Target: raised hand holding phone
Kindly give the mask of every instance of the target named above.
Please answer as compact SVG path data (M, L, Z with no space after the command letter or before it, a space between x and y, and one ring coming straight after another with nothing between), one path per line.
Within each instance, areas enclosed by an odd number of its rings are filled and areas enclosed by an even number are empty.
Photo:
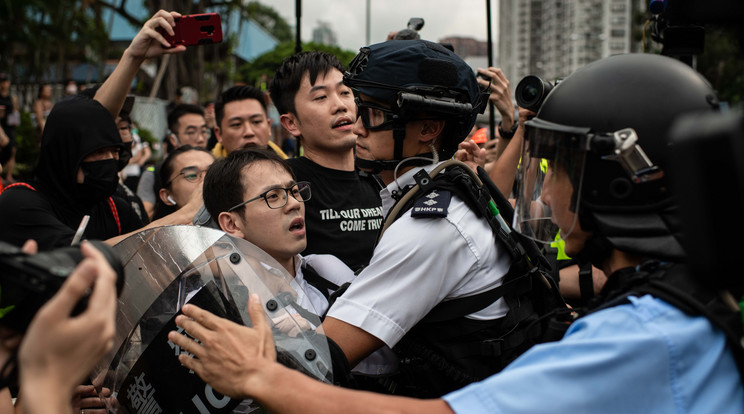
M222 41L222 33L221 18L219 14L215 13L205 13L203 14L184 15L174 18L173 34L170 34L163 28L159 26L158 30L163 36L166 41L173 47L181 45L187 46L218 43Z

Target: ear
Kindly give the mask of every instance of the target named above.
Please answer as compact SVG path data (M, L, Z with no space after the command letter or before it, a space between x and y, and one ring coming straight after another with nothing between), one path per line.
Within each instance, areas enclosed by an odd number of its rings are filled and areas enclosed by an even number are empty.
M445 126L445 120L423 120L420 127L419 137L419 141L425 143L430 143L439 136L442 132Z
M242 239L244 238L244 234L242 230L241 223L238 222L239 218L237 217L237 213L229 212L221 212L218 217L217 221L221 229L225 232L232 236Z
M296 115L292 113L289 113L280 115L280 123L291 135L295 137L300 137L301 133L299 126L299 121Z
M178 148L180 146L179 143L177 136L174 133L170 132L169 131L168 138L168 139L171 144L174 148Z
M165 188L161 188L159 191L158 195L161 201L166 205L170 206L174 206L175 204L169 201L168 199L171 195L169 190Z
M220 126L216 125L215 125L214 129L214 133L216 138L218 142L222 143L221 129Z

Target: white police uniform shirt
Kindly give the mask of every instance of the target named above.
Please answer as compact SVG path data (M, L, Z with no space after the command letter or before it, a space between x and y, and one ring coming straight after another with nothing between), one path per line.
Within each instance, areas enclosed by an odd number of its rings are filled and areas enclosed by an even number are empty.
M337 299L327 315L363 329L392 347L437 304L446 300L473 295L500 285L511 263L508 253L496 243L491 228L485 220L477 217L462 200L453 195L445 218L412 218L410 209L387 229L375 250L370 263L356 278L345 293ZM391 196L392 191L414 183L413 175L421 168L413 168L381 191L383 211L386 216L395 203ZM503 298L493 304L467 317L479 320L488 320L503 317L509 309ZM423 167L428 173L436 166Z

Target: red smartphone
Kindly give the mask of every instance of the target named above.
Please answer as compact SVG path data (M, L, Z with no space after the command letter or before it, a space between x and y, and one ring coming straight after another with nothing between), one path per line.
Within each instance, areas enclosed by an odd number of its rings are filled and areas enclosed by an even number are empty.
M161 28L158 29L168 42L173 46L182 45L186 46L218 43L222 41L222 33L221 18L219 14L215 13L185 15L175 19L174 35L170 36Z

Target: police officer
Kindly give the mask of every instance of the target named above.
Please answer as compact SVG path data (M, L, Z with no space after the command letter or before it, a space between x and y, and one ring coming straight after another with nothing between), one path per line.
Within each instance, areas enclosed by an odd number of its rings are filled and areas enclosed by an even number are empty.
M347 391L315 382L273 362L270 329L262 322L260 305L255 301L251 311L258 327L240 329L240 347L247 360L230 372L242 372L240 378L223 378L232 350L216 351L209 341L212 333L224 341L228 323L197 309L188 307L177 323L192 333L207 325L211 334L197 335L204 348L197 346L196 359L182 358L181 362L194 370L220 392L256 398L275 412L289 413L340 412L371 412L490 413L497 412L622 413L635 412L744 413L744 387L736 366L742 367L740 310L721 305L720 292L707 286L704 280L689 280L679 262L683 259L676 202L669 185L667 133L674 118L695 111L713 111L718 103L708 83L689 67L670 58L654 55L620 55L597 61L582 68L554 88L525 132L529 145L523 156L517 216L524 232L536 237L539 217L525 215L535 212L533 194L536 187L566 243L566 253L596 263L609 277L590 313L574 322L560 341L534 346L498 374L438 399L423 401ZM528 165L546 157L550 167L543 183L533 184ZM189 340L172 334L170 338L180 344ZM555 236L555 227L542 234ZM728 316L734 324L719 323ZM698 300L705 295L709 302Z
M331 307L323 324L326 335L340 347L351 367L377 349L386 346L394 349L398 356L366 369L366 374L398 374L386 380L384 391L417 396L438 396L495 372L503 366L499 347L480 346L484 337L494 341L507 331L504 319L510 309L505 299L498 298L462 314L445 317L448 322L430 323L426 317L438 304L454 299L473 296L501 286L510 268L513 259L497 241L489 224L457 195L447 190L433 190L418 199L412 207L393 214L399 217L388 227L388 221L370 263ZM444 160L450 159L473 126L477 114L487 102L487 94L481 92L471 68L459 57L441 45L423 40L394 40L361 49L343 80L355 91L358 116L353 128L358 137L356 144L357 167L377 172L386 186L381 192L384 216L390 216L401 199L415 183L428 182L430 173Z

